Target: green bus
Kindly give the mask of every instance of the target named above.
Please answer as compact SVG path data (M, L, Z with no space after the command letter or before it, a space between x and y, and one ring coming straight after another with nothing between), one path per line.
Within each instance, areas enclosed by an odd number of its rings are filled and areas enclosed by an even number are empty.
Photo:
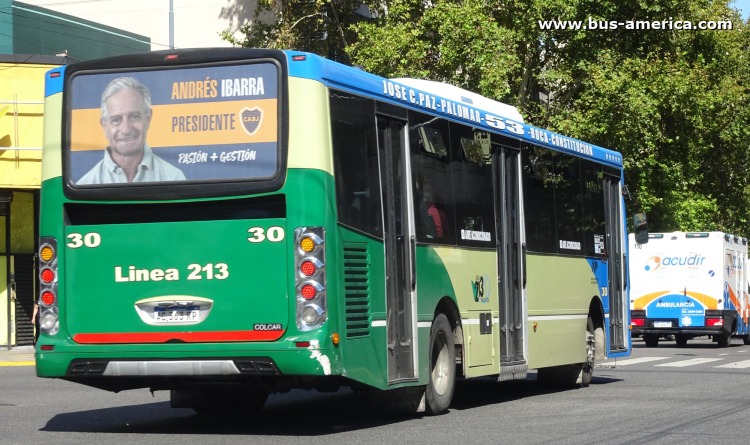
M261 409L269 394L299 388L330 390L345 386L401 402L406 408L438 415L448 409L457 379L494 375L499 381L523 379L535 368L540 381L587 387L597 360L630 355L622 158L618 153L528 125L515 108L442 83L413 79L386 79L303 52L233 48L165 51L88 61L57 68L47 73L39 249L41 334L35 355L39 377L59 378L111 391L141 388L171 391L171 404L204 413Z

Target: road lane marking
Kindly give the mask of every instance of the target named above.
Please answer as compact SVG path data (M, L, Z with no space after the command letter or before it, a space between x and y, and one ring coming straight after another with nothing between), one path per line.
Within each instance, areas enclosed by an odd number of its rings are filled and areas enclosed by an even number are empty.
M717 361L724 360L717 358L696 358L692 359L675 362L667 363L656 365L654 366L671 367L685 367L690 366Z
M640 358L629 359L623 360L619 360L615 361L613 360L602 363L601 365L604 366L610 365L611 366L624 366L641 363L645 363L654 361L663 360L671 357L642 357Z
M716 368L732 368L737 369L746 368L750 368L750 360L746 360L744 361L736 362L723 365L719 366L716 366Z
M5 366L33 366L35 365L35 361L7 361L5 362L0 362L0 367Z
M747 350L739 350L741 351L737 351L740 353L747 352Z

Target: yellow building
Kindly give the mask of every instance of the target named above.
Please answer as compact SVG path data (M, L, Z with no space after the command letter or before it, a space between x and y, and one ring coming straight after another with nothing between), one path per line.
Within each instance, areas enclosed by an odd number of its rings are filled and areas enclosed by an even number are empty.
M44 92L45 72L66 62L66 58L52 56L0 55L0 321L7 321L7 326L0 325L0 347L24 346L33 344L34 329L32 319L35 298L36 274L35 259L38 225L38 204L41 179L41 155L44 108Z
M0 349L32 345L34 340L32 316L38 280L35 264L38 228L39 191L41 184L41 155L44 109L45 73L52 68L73 61L55 54L68 54L76 60L87 60L150 50L150 37L140 35L14 0L0 0L0 10L5 16L0 22Z

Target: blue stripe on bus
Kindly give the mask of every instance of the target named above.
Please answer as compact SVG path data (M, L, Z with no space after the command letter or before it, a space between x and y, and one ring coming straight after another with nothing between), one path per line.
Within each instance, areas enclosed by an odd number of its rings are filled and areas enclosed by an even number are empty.
M353 68L328 60L314 54L286 51L290 76L320 81L328 86L376 98L376 99L462 123L468 123L475 127L555 150L597 160L603 163L622 168L622 156L617 152L526 124L520 123L508 118L490 113L485 110L447 99ZM502 130L488 123L488 115L491 121L498 119L515 123L523 129L523 134ZM386 87L388 83L399 87L401 99L391 96ZM291 58L296 55L306 55L305 61L295 61ZM429 97L429 107L425 102L420 103L418 98ZM501 126L507 126L504 121Z
M64 77L64 73L66 66L61 66L47 72L45 76L45 98L63 91ZM60 73L59 77L49 77L53 73Z

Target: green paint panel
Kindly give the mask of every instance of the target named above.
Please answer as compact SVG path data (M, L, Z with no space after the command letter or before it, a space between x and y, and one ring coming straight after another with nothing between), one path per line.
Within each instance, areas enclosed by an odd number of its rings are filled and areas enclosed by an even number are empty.
M380 388L387 388L387 344L385 327L371 327L372 320L385 320L385 277L384 246L382 241L373 239L339 226L338 235L342 245L337 249L343 273L337 275L340 288L338 306L342 316L341 323L344 327L341 344L344 373L348 378Z
M12 8L5 9L12 20L13 54L22 54L53 55L66 50L71 57L84 60L140 52L146 52L151 50L150 38L122 30L36 6L13 1Z
M60 332L54 336L41 335L40 344L54 345L55 353L38 354L38 373L48 377L62 376L72 358L95 356L101 358L134 357L174 358L224 356L262 356L272 358L284 374L341 374L341 347L334 347L330 339L333 332L342 332L337 297L340 287L337 282L338 259L335 225L331 226L334 205L328 194L333 188L333 178L324 171L289 169L284 187L280 190L294 206L288 206L286 219L210 221L132 225L63 226L63 206L67 201L62 192L62 177L54 177L42 183L40 236L55 236L60 253L59 272ZM322 226L326 228L326 264L328 268L328 321L318 330L302 333L296 328L295 276L296 265L292 264L294 228L302 226ZM151 332L251 330L255 322L283 323L286 331L281 340L269 342L123 344L76 344L70 336L77 333L108 332ZM175 327L151 326L141 321L133 306L136 300L155 296L181 294L209 298L217 303L207 319L199 325ZM179 281L115 282L115 268L132 265L144 270L177 268ZM208 280L187 280L188 264L228 264L229 278ZM247 229L255 226L262 227L279 226L285 229L285 239L279 242L249 243ZM99 247L66 248L67 233L98 233L102 240ZM310 349L301 349L296 346L297 341L312 343Z
M276 323L288 326L288 300L286 280L287 241L291 235L282 219L212 221L147 224L84 226L66 227L67 245L65 249L67 326L70 334L87 333L178 332L189 331L230 331L251 330L254 323ZM213 300L211 312L202 323L190 326L148 325L137 314L134 304L141 299L171 296L180 300L190 300L192 296ZM252 227L282 227L287 234L282 241L274 242L269 240L253 243L248 241L248 230ZM95 233L101 241L97 247L87 247L85 243L96 239ZM75 238L82 238L81 247L73 248Z

